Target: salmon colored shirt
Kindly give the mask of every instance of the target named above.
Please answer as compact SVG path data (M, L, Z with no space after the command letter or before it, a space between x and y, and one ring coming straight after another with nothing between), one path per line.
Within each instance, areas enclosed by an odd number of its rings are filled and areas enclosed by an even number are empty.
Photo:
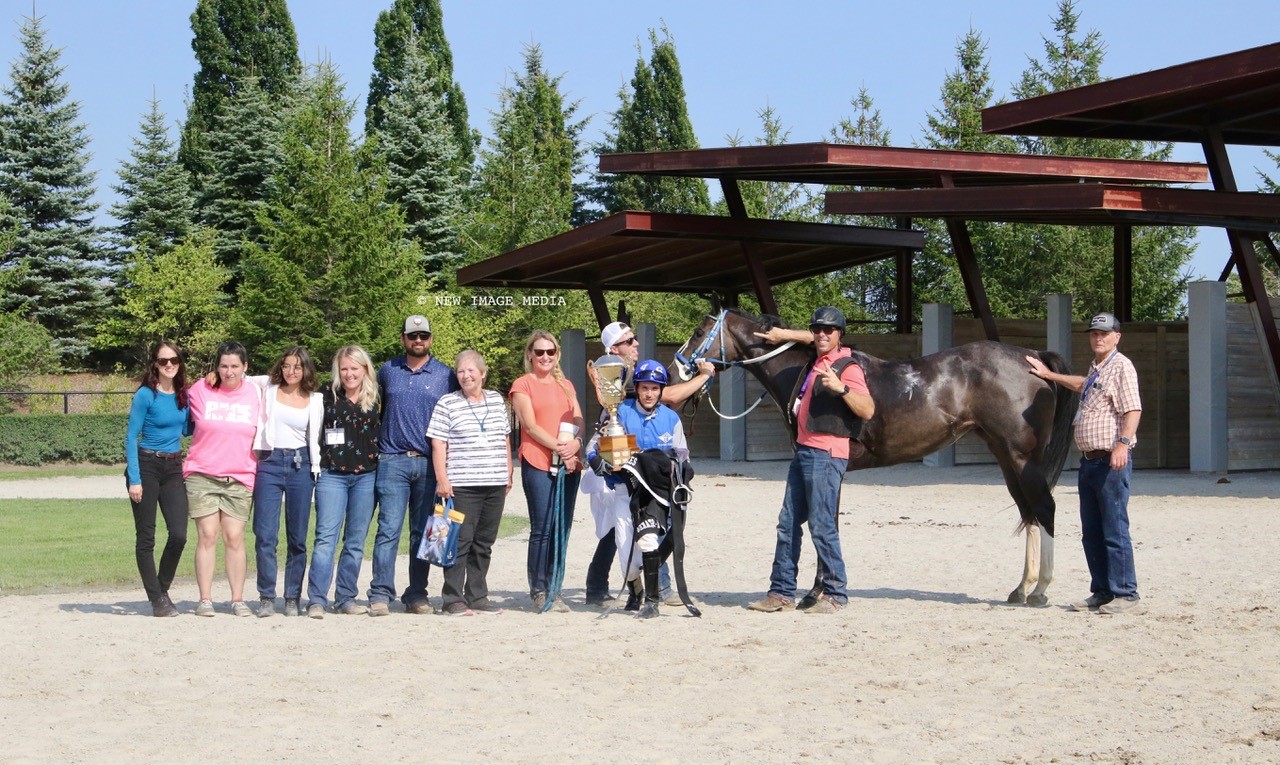
M532 405L536 424L554 437L559 433L561 422L574 423L573 405L576 398L576 390L570 381L564 379L563 386L552 376L548 375L543 382L531 373L518 378L513 384L510 392L512 400L517 392L529 397ZM550 470L552 451L526 434L522 434L517 455L538 470Z
M202 378L189 389L189 404L194 430L193 437L183 469L184 478L192 474L232 478L250 489L254 487L257 463L253 450L253 444L262 409L261 388L245 380L235 391L211 388Z
M805 384L805 391L800 400L797 416L798 430L797 443L807 446L828 451L833 458L847 459L849 455L849 440L843 437L829 434L809 432L806 428L811 398L815 389L821 382L815 382L815 377L818 369L830 366L838 359L851 356L851 351L843 346L839 346L830 352L818 358L810 372ZM853 392L865 395L869 394L863 371L858 363L852 363L842 373L840 378Z

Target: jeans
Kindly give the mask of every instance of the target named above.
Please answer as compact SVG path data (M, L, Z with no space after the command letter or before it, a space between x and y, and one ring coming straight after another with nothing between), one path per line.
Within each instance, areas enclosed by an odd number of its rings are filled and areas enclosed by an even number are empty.
M550 586L552 555L552 541L551 534L553 518L551 500L555 482L555 474L532 467L522 457L521 462L521 480L527 503L531 526L527 562L527 575L530 593L547 592ZM565 472L563 486L564 498L563 511L566 534L572 526L577 491L581 475L577 472Z
M1082 459L1078 475L1078 487L1083 547L1091 577L1091 593L1125 599L1138 599L1134 561L1127 513L1132 465L1131 459L1122 470L1113 470L1110 466L1110 455L1093 460Z
M769 593L790 601L794 596L803 535L802 525L808 521L823 576L823 593L833 600L842 603L847 601L846 577L836 520L841 485L848 460L833 457L826 451L798 444L789 468L784 498L777 526L777 542L771 574Z
M282 494L284 499L286 538L286 557L284 595L285 599L300 599L307 564L306 545L315 481L312 475L309 455L305 447L300 449L276 449L259 459L253 493L253 529L256 539L257 588L262 599L276 598L278 534Z
M497 538L505 503L506 489L505 485L454 487L454 508L466 516L460 529L456 562L451 567L444 569L443 607L455 602L464 602L469 605L488 598L487 575L490 564L493 545Z
M355 599L358 593L357 586L367 535L374 509L376 473L346 474L324 470L316 485L316 529L308 585L309 602L329 608L328 591L334 576L334 557L339 531L345 527L338 566L334 603L339 609Z
M136 535L135 553L138 570L149 600L153 602L168 591L174 577L186 542L188 526L188 503L182 472L182 460L178 458L160 457L140 451L139 462L142 489L142 501L132 504ZM158 573L154 556L157 504L161 510L167 530L167 540L160 559Z
M434 501L436 486L435 474L428 457L382 453L379 458L375 484L378 506L371 586L368 592L370 603L396 600L396 589L394 580L400 537L404 527L407 507L409 520L409 583L401 597L406 607L428 598L427 589L429 565L415 555Z

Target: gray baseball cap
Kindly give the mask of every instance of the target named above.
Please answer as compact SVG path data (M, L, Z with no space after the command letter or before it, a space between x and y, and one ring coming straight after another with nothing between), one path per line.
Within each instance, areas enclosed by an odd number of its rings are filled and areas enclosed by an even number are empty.
M1105 332L1120 332L1120 324L1114 315L1108 312L1103 312L1094 316L1090 321L1089 326L1089 330L1099 330Z
M424 332L430 334L431 330L428 320L423 315L412 315L405 320L403 334L408 334L414 332Z

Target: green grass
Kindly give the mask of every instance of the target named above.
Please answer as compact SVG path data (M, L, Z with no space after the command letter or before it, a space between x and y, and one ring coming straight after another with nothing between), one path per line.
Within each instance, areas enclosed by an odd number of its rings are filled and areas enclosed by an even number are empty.
M55 465L35 467L0 465L0 481L72 477L99 476L119 476L123 481L124 464L113 466L91 465Z
M134 554L135 535L131 510L128 501L107 499L87 500L12 499L0 501L0 596L45 591L137 584L140 589ZM188 539L178 571L180 577L193 577L196 533L192 523L188 530ZM521 516L503 516L499 538L516 534L528 528L528 520ZM254 537L251 525L246 530L246 548L251 572L253 568ZM158 519L156 555L163 548L165 533L162 519ZM376 521L371 526L366 543L366 559L371 555ZM408 534L401 534L400 554L408 553ZM221 543L217 554L218 572L223 572ZM283 556L284 528L280 531L280 549ZM308 530L308 548L310 552L313 528Z

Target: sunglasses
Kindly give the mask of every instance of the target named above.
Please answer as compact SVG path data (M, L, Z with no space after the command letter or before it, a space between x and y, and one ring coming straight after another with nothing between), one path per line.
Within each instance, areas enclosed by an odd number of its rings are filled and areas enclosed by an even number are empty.
M430 339L432 333L426 332L412 332L405 335L406 338L412 341L418 341Z
M632 345L638 343L638 337L633 336L625 340L620 341L614 345L617 346L627 346Z
M840 331L838 327L820 325L810 326L810 331L814 334L824 334L833 333L838 334Z
M181 363L179 358L176 356L171 357L157 357L154 363L158 366L177 366Z
M558 352L558 350L554 348L549 349L535 348L531 350L534 357L554 357Z

